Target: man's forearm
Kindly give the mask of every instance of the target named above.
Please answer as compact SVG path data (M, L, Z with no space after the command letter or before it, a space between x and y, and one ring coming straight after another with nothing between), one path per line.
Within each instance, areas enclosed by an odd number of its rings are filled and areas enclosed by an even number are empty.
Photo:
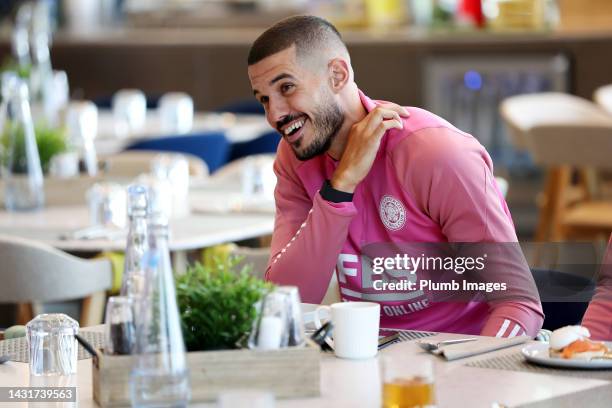
M530 304L523 302L508 302L495 306L480 335L488 336L503 337L512 337L526 335L532 338L536 336L537 333L542 326L543 318L539 304Z
M305 220L292 236L274 236L272 246L273 252L266 273L266 279L275 283L285 285L296 285L299 289L302 300L309 303L319 303L324 296L336 264L337 258L346 240L350 223L357 211L352 203L330 203L317 194L313 202L313 206Z

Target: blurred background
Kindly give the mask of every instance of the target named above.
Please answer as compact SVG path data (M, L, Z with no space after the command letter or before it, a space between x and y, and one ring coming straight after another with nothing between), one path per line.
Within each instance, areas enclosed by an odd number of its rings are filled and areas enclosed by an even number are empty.
M146 96L149 107L155 107L160 96L168 92L184 92L192 97L196 111L232 111L244 113L261 113L252 99L244 62L250 44L265 27L286 16L305 13L319 15L332 21L341 30L352 56L358 85L370 96L407 105L422 106L447 119L460 128L475 135L493 156L497 174L509 181L508 200L521 238L533 237L537 227L537 194L543 190L543 171L533 161L527 149L517 147L508 135L498 112L500 102L511 95L552 91L567 93L590 99L597 88L612 81L612 36L608 28L612 26L612 2L600 0L226 0L42 0L49 15L49 39L51 65L54 70L65 71L69 80L70 98L93 100L98 107L110 107L112 95L120 89L140 89ZM27 2L6 0L0 5L2 20L0 55L5 70L17 64L26 67L29 60L16 54L14 30L19 24L19 7Z
M130 88L143 90L151 108L165 92L182 91L192 96L196 111L235 111L246 113L261 113L251 96L245 63L249 45L265 27L286 16L307 13L329 18L341 30L352 56L358 85L370 96L403 104L425 107L476 136L493 156L497 174L509 181L508 200L521 238L532 238L537 225L536 195L542 190L542 172L525 149L517 149L507 135L498 112L499 103L508 96L526 93L557 91L589 98L598 87L612 81L612 60L609 51L612 46L612 3L604 0L272 0L45 0L51 23L50 53L53 69L65 71L69 79L71 98L92 100L100 107L109 107L112 95L120 89ZM11 39L22 1L4 0L0 6L3 21L0 52L5 69L16 62Z
M171 221L174 270L180 273L192 260L209 260L218 252L243 255L262 278L269 255L269 242L274 217L272 161L280 138L266 123L261 106L254 100L247 76L246 58L250 45L264 29L285 16L311 13L328 19L338 27L350 51L358 85L370 97L428 109L475 136L492 155L498 187L506 198L531 267L583 276L587 285L592 285L607 240L612 230L612 25L612 3L608 0L39 0L0 2L0 51L2 94L0 109L0 161L2 165L0 227L5 249L17 257L2 269L3 278L16 285L27 266L34 277L44 273L39 266L25 262L31 255L10 248L15 237L44 242L47 257L66 260L50 250L57 249L88 259L103 254L114 265L113 284L105 270L101 289L117 292L121 279L126 230L126 185L134 181L151 186L170 202L162 205ZM41 283L26 294L4 299L20 305L16 321L25 322L34 315L31 304L84 295L71 293L47 298L45 294L58 292ZM537 246L560 241L587 241L583 247ZM550 286L542 276L533 272L540 287ZM27 241L16 246L22 250L38 244ZM100 318L102 308L98 307L93 322ZM179 156L158 156L169 151Z

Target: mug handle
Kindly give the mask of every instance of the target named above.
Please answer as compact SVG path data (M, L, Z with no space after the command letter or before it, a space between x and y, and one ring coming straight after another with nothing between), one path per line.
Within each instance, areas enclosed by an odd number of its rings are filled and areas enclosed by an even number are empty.
M319 329L323 326L324 323L322 323L319 316L319 312L323 310L326 310L330 316L330 321L331 319L331 309L330 307L325 305L321 305L315 309L313 316L313 321L316 328ZM333 340L326 336L325 341L329 346L330 346L332 350L335 350Z
M313 314L313 321L316 328L319 329L325 324L321 322L319 314L321 310L326 310L330 316L331 314L331 309L330 307L325 305L321 305L316 308Z

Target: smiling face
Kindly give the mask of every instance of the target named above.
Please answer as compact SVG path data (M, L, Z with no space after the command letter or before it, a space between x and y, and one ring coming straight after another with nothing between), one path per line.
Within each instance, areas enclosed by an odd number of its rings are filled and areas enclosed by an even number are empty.
M344 121L344 115L330 87L327 72L324 68L318 68L297 58L295 46L292 46L249 66L248 73L255 97L264 107L268 123L277 130L290 145L299 160L307 160L325 152L328 150L336 133L340 130Z

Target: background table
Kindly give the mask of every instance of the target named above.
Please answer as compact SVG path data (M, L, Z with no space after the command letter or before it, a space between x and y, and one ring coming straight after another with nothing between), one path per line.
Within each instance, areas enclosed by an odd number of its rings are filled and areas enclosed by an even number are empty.
M585 391L595 397L612 389L612 383L606 381L510 371L465 367L466 363L481 356L449 362L430 355L431 359L435 360L436 384L439 407L450 407L491 408L492 403L496 402L511 407L529 404L530 407L549 406L545 401L560 396L565 403L556 401L554 407L577 406L574 398L585 398L577 394L572 398L572 394ZM381 390L378 366L378 358L368 360L356 361L338 359L328 353L322 357L321 372L321 396L317 398L277 400L276 406L280 408L344 407L349 408L379 408L381 404ZM78 372L75 380L78 387L79 397L79 408L92 408L97 406L92 398L91 359L78 361ZM28 365L23 363L10 362L0 366L0 385L5 386L30 386L30 381ZM414 342L405 342L392 345L381 351L385 355L420 355L424 354ZM485 354L490 357L500 353L509 352L508 349ZM193 404L199 407L214 407L214 404ZM11 407L26 407L26 404L10 404ZM511 349L519 350L521 346L516 346Z
M69 240L59 239L62 234L89 226L89 214L86 206L63 206L46 208L39 212L11 213L4 211L0 211L0 233L38 240L62 250L71 251L123 251L125 247L125 238L110 240L106 239L78 240ZM243 240L273 233L273 214L257 214L235 213L214 214L192 213L187 217L170 220L170 236L169 245L171 251L182 251L202 248L222 243Z

